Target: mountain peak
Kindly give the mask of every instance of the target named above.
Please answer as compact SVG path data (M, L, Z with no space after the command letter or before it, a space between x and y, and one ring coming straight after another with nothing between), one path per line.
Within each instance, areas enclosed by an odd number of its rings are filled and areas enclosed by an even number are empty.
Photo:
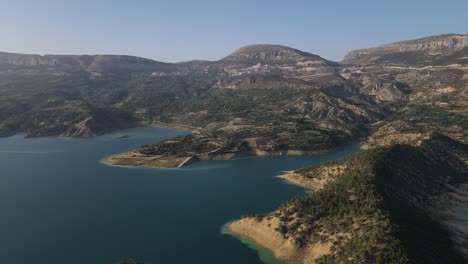
M251 45L247 45L240 48L233 52L232 54L250 52L269 52L273 51L290 50L295 50L295 49L283 45L271 44L253 44Z
M223 59L225 61L257 61L280 62L292 61L311 60L325 60L317 55L301 51L296 49L281 45L267 44L256 44L242 47L238 49Z

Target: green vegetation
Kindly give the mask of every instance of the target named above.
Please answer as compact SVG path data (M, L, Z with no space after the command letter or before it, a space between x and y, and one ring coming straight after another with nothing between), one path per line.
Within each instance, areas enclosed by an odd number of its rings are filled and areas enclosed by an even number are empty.
M463 106L455 105L450 105L445 107L426 105L416 105L408 107L409 109L401 112L391 118L390 120L401 120L409 122L414 127L424 129L427 131L441 130L449 128L453 126L458 126L464 131L468 131L468 114Z
M269 81L263 88L234 90L214 88L219 77L216 71L204 74L196 73L180 76L162 76L119 74L104 74L96 76L86 72L61 72L54 69L45 69L39 68L25 77L23 70L3 73L0 83L0 135L8 136L20 131L25 132L30 136L64 135L69 136L90 136L128 127L155 122L172 125L182 124L194 127L203 127L202 137L187 137L178 144L166 145L159 147L144 148L144 153L168 153L185 155L212 150L212 146L244 139L241 134L251 134L259 139L266 151L281 151L294 150L307 151L334 148L357 137L361 128L352 123L350 118L357 118L351 111L352 107L360 107L358 102L350 103L346 113L337 112L338 116L322 113L309 113L310 109L303 109L290 103L298 100L307 103L316 100L324 100L333 108L338 102L321 93L312 84L309 89L287 88L269 88L277 85ZM225 126L240 126L234 131L209 128L214 124L220 124L218 128ZM247 132L245 126L249 127Z
M322 165L303 168L295 171L307 177L311 177L324 167L340 167L345 169L321 190L311 193L308 197L294 198L277 211L276 215L282 221L276 230L286 237L292 237L299 248L316 241L333 243L332 254L319 258L316 263L466 263L466 259L456 252L448 230L439 222L430 217L441 203L441 195L450 192L451 187L468 180L463 159L468 156L468 147L441 135L435 134L419 147L415 147L404 145L376 148L349 157Z
M377 125L373 130L367 143L371 146L399 144L406 144L417 145L432 132L437 132L451 137L464 143L468 142L468 113L466 103L458 102L457 103L444 105L412 104L405 107L400 111Z
M190 156L199 153L205 153L216 149L216 145L212 144L206 139L201 139L195 140L193 135L188 135L186 136L179 136L175 138L168 140L162 141L161 143L154 145L146 145L141 147L138 151L143 154L150 155L175 155L181 157L186 156Z

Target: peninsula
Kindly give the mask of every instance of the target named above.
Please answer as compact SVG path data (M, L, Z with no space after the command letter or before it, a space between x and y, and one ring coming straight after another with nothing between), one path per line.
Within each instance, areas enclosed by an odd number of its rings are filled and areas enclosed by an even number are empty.
M449 209L468 200L468 176L467 171L468 147L440 134L431 134L428 138L415 145L395 145L384 147L379 147L335 161L318 166L306 167L286 174L280 177L307 188L313 187L314 191L309 196L292 199L272 214L246 217L228 224L226 228L228 233L244 236L255 241L260 245L272 251L277 258L285 260L292 260L307 264L312 263L343 263L350 259L355 263L466 263L466 254L467 236L444 221L453 217Z

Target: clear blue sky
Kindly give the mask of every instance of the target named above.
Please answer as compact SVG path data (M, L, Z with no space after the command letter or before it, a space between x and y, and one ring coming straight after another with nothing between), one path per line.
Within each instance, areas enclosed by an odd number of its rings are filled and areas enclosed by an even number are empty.
M169 62L197 59L217 60L241 46L262 43L282 44L317 54L332 60L340 60L347 51L395 41L443 33L468 33L468 0L423 1L415 0L337 0L331 1L295 0L281 1L247 0L227 1L219 0L167 1L81 0L0 0L0 51L42 54L121 54L134 55Z

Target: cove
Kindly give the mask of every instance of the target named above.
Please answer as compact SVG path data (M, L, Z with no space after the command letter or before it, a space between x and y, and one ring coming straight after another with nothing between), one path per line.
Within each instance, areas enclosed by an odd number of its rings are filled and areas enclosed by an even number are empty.
M89 139L63 138L40 138L28 139L21 135L0 139L0 257L2 263L17 264L43 263L54 264L104 264L132 258L143 261L147 264L165 263L248 264L267 262L271 259L254 246L248 247L234 237L221 234L220 229L224 224L245 214L270 212L292 197L305 195L305 190L275 177L284 171L336 159L360 151L360 145L352 145L339 152L323 155L288 157L284 156L252 157L226 161L201 161L180 169L164 169L113 167L99 163L101 159L112 154L128 151L145 144L155 143L163 139L189 133L185 131L159 128L135 128ZM125 133L129 138L112 138Z

